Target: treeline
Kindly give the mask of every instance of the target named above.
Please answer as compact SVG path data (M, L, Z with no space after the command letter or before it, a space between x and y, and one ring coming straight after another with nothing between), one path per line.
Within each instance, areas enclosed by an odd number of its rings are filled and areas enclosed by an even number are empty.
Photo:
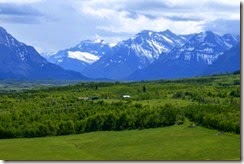
M119 102L110 104L101 101L96 103L88 102L83 103L83 107L79 108L71 108L64 110L53 109L45 110L10 110L5 112L1 112L0 117L0 138L32 137L52 136L72 134L106 130L114 130L137 129L160 127L173 125L176 123L183 123L184 117L181 117L181 112L170 104L159 108L151 108L148 106L143 106L140 104L135 104Z
M204 105L200 104L202 105L191 105L185 108L185 116L189 118L190 120L195 122L208 128L218 129L218 130L226 132L233 132L239 134L240 134L240 104L238 105L230 105L226 106L216 105Z
M52 108L44 110L9 110L4 112L0 111L0 138L34 137L52 136L73 134L77 134L96 131L109 131L113 130L118 131L122 130L139 129L160 127L169 126L176 124L183 124L185 119L188 118L198 124L210 128L217 129L221 131L228 132L240 133L240 113L239 106L235 106L203 105L204 104L196 105L190 105L184 108L178 108L169 104L159 107L155 107L143 106L137 103L133 104L129 102L106 103L102 101L97 102L83 102L81 108L74 108L70 103L70 106L66 108L54 109Z
M183 124L185 117L193 121L208 128L212 128L228 132L240 133L240 80L239 75L225 76L208 77L193 79L186 79L175 81L160 81L136 83L122 83L118 82L110 83L107 82L97 83L92 82L60 87L53 87L42 89L27 90L16 93L6 93L0 94L0 138L33 137L50 136L74 134L96 131L111 130L139 129L169 126L176 124ZM170 103L178 102L177 106L175 105L167 105L161 106L160 103L164 104L169 101ZM86 101L87 97L92 97L96 95L99 99L94 101L90 99ZM127 94L132 97L129 99L123 99L122 94Z

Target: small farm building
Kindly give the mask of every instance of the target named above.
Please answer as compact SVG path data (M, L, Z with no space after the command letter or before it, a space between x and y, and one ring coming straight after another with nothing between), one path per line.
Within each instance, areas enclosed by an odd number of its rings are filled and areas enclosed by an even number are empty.
M132 96L128 95L123 95L123 98L130 98Z

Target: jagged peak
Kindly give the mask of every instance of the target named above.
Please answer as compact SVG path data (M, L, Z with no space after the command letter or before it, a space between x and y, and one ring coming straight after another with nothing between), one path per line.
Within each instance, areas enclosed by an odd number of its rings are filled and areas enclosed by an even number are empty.
M3 32L7 33L5 29L4 28L0 26L0 32L2 33Z
M136 36L147 35L151 36L152 33L154 33L154 31L148 30L142 30L142 31L136 34Z
M21 45L25 45L24 43L20 42L10 34L7 32L7 30L0 26L0 43L1 43L9 47L13 46L17 47L15 46Z
M109 44L107 43L102 39L98 39L90 40L89 39L81 41L78 45L87 44Z
M106 42L102 39L96 39L92 41L95 43L104 43Z
M215 34L215 33L209 30L205 31L206 34Z
M175 36L178 35L174 33L168 29L165 30L161 32L160 33L160 34L165 35Z
M238 42L240 39L240 35L232 34L224 34L222 37L226 39L232 39Z
M162 32L164 33L168 33L173 34L173 32L168 29L167 29Z
M0 36L6 36L8 34L6 30L2 27L0 25Z
M191 37L190 41L195 40L199 40L197 41L202 42L206 40L215 40L215 38L220 38L220 36L211 31L206 31L198 33L197 34L192 37Z

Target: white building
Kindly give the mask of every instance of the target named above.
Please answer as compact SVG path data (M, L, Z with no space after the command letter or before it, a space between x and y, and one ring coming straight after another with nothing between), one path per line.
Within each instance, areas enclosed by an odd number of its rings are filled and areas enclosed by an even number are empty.
M132 96L128 95L123 95L123 98L130 98Z

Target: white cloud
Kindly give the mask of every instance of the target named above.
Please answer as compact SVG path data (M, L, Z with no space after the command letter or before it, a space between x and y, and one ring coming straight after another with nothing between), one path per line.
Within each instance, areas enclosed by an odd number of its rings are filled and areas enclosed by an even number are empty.
M198 27L205 22L209 21L213 21L219 19L239 19L239 12L233 12L233 8L238 11L239 7L239 2L237 1L233 3L228 0L217 0L213 1L209 0L203 0L199 1L193 0L164 0L146 1L151 3L150 5L156 8L162 6L162 10L155 10L149 13L144 11L147 7L147 3L143 1L133 0L135 1L123 0L110 0L106 1L96 0L90 0L76 3L76 6L79 6L79 10L83 14L99 19L102 25L98 25L96 29L100 29L113 32L129 32L134 33L141 29L162 30L166 28L171 28L178 29L181 31L190 31L186 29L193 29L202 30ZM174 19L171 20L168 18L173 16L181 17L186 18L184 22L177 21L176 23ZM133 10L132 6L136 3L142 8L138 9L139 8ZM129 18L130 12L137 14L135 18ZM155 19L151 19L146 16L147 14L151 15L155 17ZM154 6L153 3L157 2L159 6ZM197 18L195 21L191 20L192 17ZM110 18L110 21L106 20ZM186 19L189 18L189 21Z
M234 20L238 22L240 19L239 9L240 11L240 2L237 0L233 1L229 0L150 0L0 0L0 4L5 3L18 4L18 6L30 6L44 15L43 20L38 24L33 24L25 25L18 22L15 24L9 24L0 20L0 26L7 27L24 41L28 41L29 44L33 44L43 50L52 49L56 50L70 47L82 40L99 38L111 43L115 43L128 38L145 29L157 31L161 31L168 29L178 34L185 34L199 32L212 29L217 31L221 28L221 32L232 30L227 25L220 28L216 27L214 29L212 25L221 26L221 22L230 22ZM228 20L226 21L216 21L218 20Z
M27 4L40 2L43 0L0 0L0 3L9 3L22 4Z
M129 16L131 13L125 10L119 10L111 8L104 8L107 6L100 3L95 6L94 2L98 1L92 1L94 3L89 2L91 3L86 3L86 5L82 4L80 5L79 10L81 14L92 17L99 20L100 24L97 24L96 29L101 30L108 32L115 33L127 33L134 34L146 29L157 31L162 31L166 29L170 29L174 32L182 34L197 32L204 30L201 25L205 22L204 20L200 21L191 21L193 20L185 21L177 21L171 20L165 17L166 16L179 15L179 13L169 13L157 12L158 17L152 19L142 14L136 14L135 18ZM180 15L185 15L185 17L192 17L192 13L183 13ZM202 17L207 16L203 12ZM116 6L122 6L121 4Z
M81 8L81 10L84 14L97 17L102 18L109 18L111 15L112 17L115 12L114 10L104 8L98 9L98 10L91 7L84 7L86 8Z
M236 0L235 1L225 0L198 0L200 1L192 0L164 0L164 1L169 7L182 8L182 7L187 8L192 8L211 7L209 8L216 6L216 5L219 6L234 7L238 7L240 5L240 1Z

